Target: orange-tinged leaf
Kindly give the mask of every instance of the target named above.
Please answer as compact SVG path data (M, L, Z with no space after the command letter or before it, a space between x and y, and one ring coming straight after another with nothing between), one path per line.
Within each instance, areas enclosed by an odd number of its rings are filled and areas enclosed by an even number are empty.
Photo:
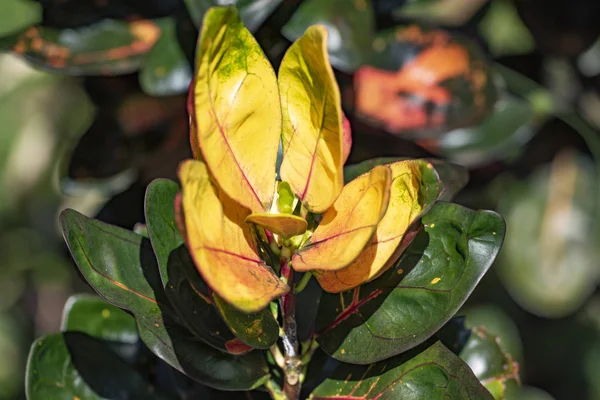
M343 130L342 147L343 151L342 164L345 164L350 154L352 145L352 139L351 126L350 122L342 112L343 120L342 126Z
M212 174L223 189L230 197L255 212L261 212L269 207L273 197L275 181L275 168L281 130L281 113L277 82L274 71L255 39L239 19L237 11L234 7L211 8L206 14L198 46L194 93L193 122L196 138L190 141L200 148L194 150L194 154L201 154Z
M246 222L253 223L260 226L273 233L286 238L302 234L307 230L307 221L299 216L287 214L257 213L249 215L246 219Z
M421 176L419 160L407 160L389 164L392 174L392 179L389 204L386 213L379 223L370 243L358 257L358 258L345 268L337 271L327 271L315 274L322 288L329 292L339 292L348 290L377 277L389 267L388 260L392 259L404 235L411 224L421 213L422 205L420 197Z
M308 28L304 35L289 48L282 61L279 71L279 84L283 117L282 137L283 151L283 159L280 170L281 178L290 184L296 194L308 210L314 213L322 213L331 206L342 190L343 182L342 116L340 94L327 54L327 32L324 27L315 25Z
M391 178L391 169L386 166L377 166L367 173L360 176L346 185L332 207L325 213L321 222L307 243L292 258L292 267L298 271L332 271L342 269L354 261L368 244L376 229L377 225L385 214L389 201Z
M244 221L250 212L239 204L212 182L208 169L202 161L194 160L186 160L181 164L179 172L182 188L182 202L187 245L198 269L206 283L223 299L244 312L255 312L267 306L270 301L286 293L289 289L258 256L255 242L248 225Z

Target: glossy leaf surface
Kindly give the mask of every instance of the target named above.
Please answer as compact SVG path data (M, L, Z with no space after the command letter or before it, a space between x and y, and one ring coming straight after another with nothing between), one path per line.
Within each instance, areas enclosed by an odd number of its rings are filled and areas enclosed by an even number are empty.
M166 96L184 93L187 91L192 77L192 71L183 51L178 41L175 22L172 18L161 21L161 35L148 54L140 73L140 84L145 93L154 96Z
M289 289L259 257L256 244L249 225L244 222L250 212L224 193L221 189L213 184L207 168L203 162L195 160L186 160L180 167L179 175L182 185L182 201L185 218L185 227L188 247L196 265L206 283L222 298L242 311L249 312L259 311L267 306L271 300L277 298L286 293Z
M107 19L86 27L73 30L61 30L39 26L30 28L19 36L13 49L17 53L22 55L34 65L44 69L56 70L74 75L111 75L127 73L134 71L140 67L144 59L145 54L152 48L161 35L161 29L154 22L147 20L128 22Z
M324 214L319 225L310 238L292 257L292 266L297 271L334 271L344 268L356 259L371 240L379 222L383 217L388 207L390 196L390 187L392 174L390 168L386 166L377 166L368 173L357 178L344 187L341 194L330 209Z
M138 333L134 318L123 310L108 303L99 297L94 295L82 294L70 296L64 307L61 325L61 331L73 331L82 332L99 339L118 342L129 343L136 343L138 339Z
M130 310L135 316L140 337L152 352L177 369L198 381L210 386L223 389L250 389L260 385L269 376L261 355L252 353L244 356L231 356L204 344L178 323L178 319L167 300L161 283L156 260L149 241L141 236L131 232L90 219L72 210L65 210L61 216L61 221L66 242L83 276L102 297L116 306Z
M307 223L305 219L291 214L256 213L250 215L246 218L246 222L255 224L273 233L286 238L302 234L307 230Z
M483 399L490 400L494 398L482 387L467 365L438 341L416 356L414 351L397 357L367 366L360 366L344 364L334 371L333 375L327 379L314 390L310 399L379 399L383 400L400 399L454 399L458 400L469 399Z
M342 361L363 364L377 361L396 355L421 343L431 336L455 314L495 259L503 240L505 228L504 222L498 214L488 211L473 211L455 204L437 203L422 219L424 230L402 256L398 264L374 281L353 290L336 295L325 294L321 300L317 324L318 340L324 350L333 357Z
M512 356L505 351L498 336L492 335L484 326L479 326L471 329L471 334L465 346L460 353L460 358L466 362L480 381L492 394L495 399L502 399L506 398L506 392L508 384L515 387L520 385L519 370L519 366Z
M178 230L175 213L175 198L180 188L175 182L167 180L156 180L149 185L146 195L145 213L149 236L157 259L162 282L167 297L178 315L194 334L204 342L222 351L238 354L248 352L252 348L236 343L235 337L226 324L222 320L213 303L209 289L202 280L185 246L184 240Z
M193 97L193 122L196 136L191 141L198 144L200 151L194 149L195 154L201 154L212 174L228 196L254 212L262 212L270 206L275 188L275 167L281 131L281 113L276 76L271 65L252 35L239 19L235 7L212 8L206 14L198 45Z
M283 146L283 159L280 170L282 180L287 181L308 210L315 213L322 213L333 204L340 193L343 185L343 133L341 103L339 90L328 59L326 47L327 32L323 26L312 26L287 51L281 63L278 76L283 116L282 142Z
M332 66L345 72L352 72L366 61L371 50L371 43L374 37L375 21L370 0L357 1L350 3L340 0L321 1L317 0L309 0L303 2L286 25L282 28L282 33L291 41L298 39L310 25L320 24L326 27L328 32L327 47Z
M104 342L80 332L67 332L45 336L35 341L31 347L27 367L26 395L29 400L64 399L97 400L119 398L146 399L162 399L166 398L154 392L153 388L129 365L115 354Z

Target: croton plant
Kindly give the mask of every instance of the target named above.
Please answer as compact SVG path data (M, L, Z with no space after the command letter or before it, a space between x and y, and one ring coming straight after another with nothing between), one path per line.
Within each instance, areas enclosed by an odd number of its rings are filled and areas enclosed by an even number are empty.
M267 395L275 399L320 398L353 399L489 399L495 389L464 362L463 348L469 333L454 316L495 259L504 237L504 221L491 211L475 211L448 202L465 183L465 170L437 160L376 159L343 168L351 146L350 125L342 113L339 89L328 59L326 28L314 24L287 50L277 74L233 7L215 7L206 13L197 48L195 76L189 92L190 138L194 158L181 162L178 182L157 179L146 189L145 228L134 232L106 224L69 209L60 215L65 239L82 275L102 298L78 295L70 299L64 310L62 333L46 336L33 343L28 366L27 391L28 399L230 398L232 391L245 391L249 397ZM505 362L500 369L514 369L512 362ZM164 370L173 382L164 384ZM189 387L196 387L196 396L189 395Z

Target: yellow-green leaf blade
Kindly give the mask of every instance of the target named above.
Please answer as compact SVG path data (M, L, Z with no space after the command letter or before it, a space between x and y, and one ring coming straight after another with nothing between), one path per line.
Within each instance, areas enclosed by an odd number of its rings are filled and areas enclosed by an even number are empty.
M385 214L389 201L391 178L391 169L386 166L377 166L367 173L357 178L344 187L343 191L330 209L325 213L321 222L305 246L298 251L292 258L293 268L298 271L316 271L317 277L320 271L333 271L341 269L353 262L360 254L371 239L379 222Z
M223 190L213 184L207 168L203 161L189 160L182 163L179 172L182 188L182 201L188 247L198 269L207 284L226 301L242 311L253 312L263 309L272 300L286 293L289 289L258 256L255 242L248 226L244 221L250 212L228 196Z
M348 267L338 271L327 271L317 275L321 287L328 292L341 292L357 286L378 276L391 266L388 262L397 250L407 230L412 223L421 213L423 206L420 196L421 176L420 166L421 162L417 160L407 160L389 164L392 174L392 179L389 204L386 213L379 223L375 234L366 248Z
M195 154L201 154L209 169L225 192L236 201L256 212L264 211L272 201L275 182L275 167L281 129L281 111L276 77L272 67L254 38L240 20L234 7L211 8L206 14L198 46L193 105L194 111L192 123L195 127L195 137L191 138L191 142L198 145L199 149L194 149Z
M307 221L299 216L288 214L255 213L250 215L246 218L246 222L253 223L273 233L286 238L302 234L307 230Z
M279 71L279 82L283 120L282 137L284 154L280 172L282 179L290 183L294 191L309 211L316 213L322 213L333 204L343 187L343 141L342 115L339 90L327 54L327 32L323 26L311 26L288 50L283 59Z

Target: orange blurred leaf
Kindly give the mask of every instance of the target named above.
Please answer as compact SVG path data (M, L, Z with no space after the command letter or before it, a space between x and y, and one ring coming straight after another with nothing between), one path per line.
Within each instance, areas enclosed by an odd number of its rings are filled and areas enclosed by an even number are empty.
M307 224L306 220L298 216L286 214L256 213L250 215L246 218L246 222L254 223L271 232L286 238L302 234L307 230Z

